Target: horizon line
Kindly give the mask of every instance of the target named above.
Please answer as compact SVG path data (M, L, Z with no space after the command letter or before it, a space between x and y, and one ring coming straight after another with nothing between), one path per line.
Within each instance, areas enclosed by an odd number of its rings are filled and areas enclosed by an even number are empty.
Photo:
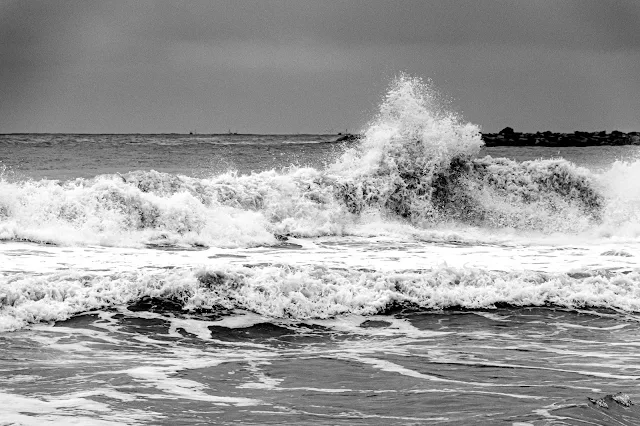
M189 133L167 132L152 133L142 132L112 133L105 133L97 132L93 133L81 132L10 132L4 133L0 132L0 136L19 135L88 135L92 136L103 135L166 135L193 136L256 136L260 135L265 136L323 136L330 135L334 136L349 135L358 135L363 133L358 132L318 133L233 133L223 132L225 133ZM583 133L599 133L603 132L607 133L618 132L625 134L640 132L640 130L623 131L602 129L589 131L576 130L568 132L559 131L552 131L548 130L531 132L514 130L514 133L529 134L542 133L549 132L557 134L570 134L578 132ZM503 130L492 132L480 131L479 134L498 134Z
M336 135L359 134L357 133L346 133L342 132L336 133L234 133L230 133L226 132L222 133L189 133L167 132L152 133L142 132L110 133L105 133L97 132L93 133L81 132L8 132L6 133L0 133L0 136L11 135L171 135L194 136L220 135L231 136L271 135L278 136L298 136L311 135L315 136L320 135Z

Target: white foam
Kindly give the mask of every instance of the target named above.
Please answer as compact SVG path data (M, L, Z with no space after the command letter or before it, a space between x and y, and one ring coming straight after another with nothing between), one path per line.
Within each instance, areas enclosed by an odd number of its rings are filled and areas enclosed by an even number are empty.
M278 389L278 385L284 381L284 379L279 379L267 376L262 370L261 372L260 365L269 364L271 363L267 361L258 362L254 361L249 361L247 369L252 374L256 381L252 382L247 382L242 384L237 387L243 389L258 389L273 390Z
M364 132L363 139L326 170L293 167L278 172L274 170L246 175L228 173L203 179L150 171L141 171L69 181L7 181L0 173L0 240L24 240L78 246L140 247L147 244L163 246L249 247L277 243L274 234L303 237L358 235L388 235L425 240L484 242L517 241L578 234L586 238L638 238L639 231L640 194L626 182L634 182L640 163L616 163L608 173L596 175L560 159L518 163L504 159L474 159L483 143L477 126L465 122L440 106L434 88L418 79L403 74L392 82L378 114Z
M491 308L497 304L509 304L517 306L542 306L548 304L572 308L595 307L618 309L625 312L640 312L639 272L593 274L575 278L560 272L543 273L530 271L494 271L466 266L455 267L440 265L413 271L337 268L329 268L323 262L316 264L266 264L250 267L225 263L209 267L95 273L79 270L39 274L13 273L0 276L0 327L4 330L18 329L32 323L63 320L79 313L109 308L119 308L135 302L146 296L174 300L182 305L185 313L197 309L238 309L255 313L262 317L290 319L297 321L376 314L395 304L411 306L424 309L440 309L457 306L475 309ZM239 327L260 321L260 317L248 315L232 319L223 319L218 325ZM176 320L171 329L181 327L203 337L207 335L204 324ZM407 326L402 323L375 332L388 333ZM138 315L159 315L143 312Z
M94 425L99 426L129 424L133 425L146 423L156 418L156 413L140 410L118 410L116 406L91 400L90 396L101 396L123 400L129 400L127 396L119 392L111 390L107 391L80 392L56 397L46 396L25 396L0 392L0 396L3 402L0 406L0 419L8 424L33 425L52 424L63 425Z
M205 401L217 405L223 405L250 406L263 404L262 402L254 399L238 397L218 396L207 393L208 387L198 382L174 376L181 367L170 367L144 366L130 369L120 372L126 374L134 378L151 384L155 387L163 392L162 394L150 394L146 397L160 399L186 399L190 400Z

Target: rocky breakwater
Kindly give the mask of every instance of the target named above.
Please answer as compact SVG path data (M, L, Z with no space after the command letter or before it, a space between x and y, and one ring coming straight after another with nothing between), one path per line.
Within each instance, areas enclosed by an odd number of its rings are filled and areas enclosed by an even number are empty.
M360 140L363 136L359 134L352 134L348 133L344 135L338 133L339 137L334 141L337 142L351 142Z
M571 133L554 133L549 131L532 133L515 132L512 128L508 127L497 133L483 133L482 137L487 147L496 146L547 146L558 147L579 146L624 145L640 145L640 132L635 132L625 133L618 131L612 131L610 134L605 131L597 132L584 132L578 131Z

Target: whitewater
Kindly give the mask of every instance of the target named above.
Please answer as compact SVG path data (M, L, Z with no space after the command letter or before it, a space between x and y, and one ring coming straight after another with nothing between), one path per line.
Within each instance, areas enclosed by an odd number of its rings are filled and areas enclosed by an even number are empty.
M640 322L640 195L638 147L543 148L539 147L483 147L479 128L444 107L432 85L405 74L392 81L377 111L356 141L335 143L336 135L0 135L0 374L0 424L500 424L640 424L639 409L622 402L638 400Z

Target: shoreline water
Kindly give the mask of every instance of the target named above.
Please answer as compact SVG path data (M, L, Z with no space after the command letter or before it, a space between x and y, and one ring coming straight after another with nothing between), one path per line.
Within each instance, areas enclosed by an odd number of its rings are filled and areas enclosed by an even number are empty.
M377 119L358 143L334 143L336 136L33 136L0 138L0 331L0 395L7 403L0 407L0 423L23 424L400 424L640 424L637 401L640 330L640 231L639 150L635 147L552 148L511 146L485 149L478 127L434 110L430 90L418 81L402 78L393 85Z

